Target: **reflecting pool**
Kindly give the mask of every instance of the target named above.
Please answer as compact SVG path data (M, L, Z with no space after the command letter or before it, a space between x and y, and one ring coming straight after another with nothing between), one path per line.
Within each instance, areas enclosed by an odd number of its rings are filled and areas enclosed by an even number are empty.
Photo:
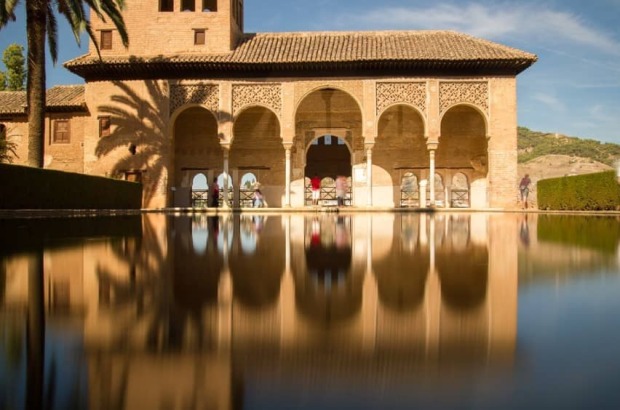
M422 409L620 408L620 251L620 221L617 217L486 213L345 213L192 215L150 214L139 216L55 219L0 219L0 409L46 408L55 409Z

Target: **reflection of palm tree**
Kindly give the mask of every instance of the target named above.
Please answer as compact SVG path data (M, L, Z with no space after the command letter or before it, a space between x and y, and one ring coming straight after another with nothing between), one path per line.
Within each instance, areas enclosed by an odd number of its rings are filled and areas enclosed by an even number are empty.
M139 278L129 281L117 278L112 272L99 267L98 274L100 289L115 295L106 307L113 312L123 312L135 306L135 316L128 317L124 322L121 316L115 318L118 328L118 338L115 342L121 345L127 344L128 338L132 335L137 323L143 322L147 330L145 343L150 349L177 350L184 346L184 339L188 325L193 326L197 341L197 348L204 348L204 327L202 299L198 300L202 295L203 282L207 281L210 289L212 288L217 296L217 284L213 285L211 280L201 275L189 275L177 266L172 273L165 268L169 266L167 253L156 242L158 231L145 219L144 235L148 240L149 250L145 251L141 240L130 254L122 254L122 248L115 249L118 258L129 265L130 279L133 272L140 272ZM187 255L178 254L182 245L169 238L168 244L175 243L176 255L182 264L187 260ZM207 251L213 253L216 247L215 240L217 233L210 229L209 236L212 240ZM219 274L220 265L216 264L212 268ZM180 234L187 235L188 231Z
M162 115L168 108L168 97L164 84L156 81L144 81L150 98L143 97L125 83L113 82L124 94L111 96L112 104L99 106L98 111L111 115L116 126L109 136L100 139L96 148L96 155L99 157L107 155L117 148L128 148L132 143L136 148L136 154L132 155L129 151L117 161L111 171L112 175L117 175L126 170L148 170L147 178L154 183L145 184L144 198L147 203L156 193L157 182L167 177L167 165L163 159L163 154L171 151L171 141L165 135L166 124L165 120L166 116Z

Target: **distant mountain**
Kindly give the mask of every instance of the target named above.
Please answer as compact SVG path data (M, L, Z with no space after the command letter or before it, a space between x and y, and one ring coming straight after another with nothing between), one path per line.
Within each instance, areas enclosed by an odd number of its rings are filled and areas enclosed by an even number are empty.
M518 127L518 162L521 164L542 156L549 155L563 155L574 157L585 158L611 166L614 166L615 161L620 160L620 145L612 143L604 143L589 139L583 139L556 134L533 131L525 127Z

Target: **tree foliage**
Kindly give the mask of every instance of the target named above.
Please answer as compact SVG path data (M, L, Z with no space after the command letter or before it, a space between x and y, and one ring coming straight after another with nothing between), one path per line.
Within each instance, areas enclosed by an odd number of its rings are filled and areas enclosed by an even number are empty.
M17 156L16 151L17 147L15 143L8 140L7 136L8 130L5 124L0 124L0 163L11 163L14 156Z
M24 47L18 44L14 43L8 46L4 51L2 59L6 69L4 75L6 83L6 89L12 91L19 91L24 90L26 76L24 52Z
M620 159L620 145L612 143L603 143L595 140L564 136L551 133L545 133L531 130L524 127L518 127L518 162L523 163L544 155L565 155L577 157L588 158L608 165L613 166L616 161Z

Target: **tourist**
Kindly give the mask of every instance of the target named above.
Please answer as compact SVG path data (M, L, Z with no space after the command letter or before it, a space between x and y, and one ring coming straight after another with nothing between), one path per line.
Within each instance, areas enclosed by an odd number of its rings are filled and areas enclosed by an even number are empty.
M529 187L531 183L531 181L529 177L529 174L525 174L525 175L521 180L519 187L522 209L524 209L528 208L528 203Z
M209 206L212 207L216 207L216 209L219 205L219 187L217 182L217 178L215 177L210 187L209 188Z
M254 192L254 200L253 205L255 208L259 208L266 207L266 200L265 202L264 196L260 190L261 189L256 188Z
M320 197L321 181L317 174L313 174L315 175L311 178L312 202L312 205L318 205Z
M339 175L336 179L336 191L337 203L339 207L345 205L345 197L347 189L347 182L346 177L342 176L344 175Z

